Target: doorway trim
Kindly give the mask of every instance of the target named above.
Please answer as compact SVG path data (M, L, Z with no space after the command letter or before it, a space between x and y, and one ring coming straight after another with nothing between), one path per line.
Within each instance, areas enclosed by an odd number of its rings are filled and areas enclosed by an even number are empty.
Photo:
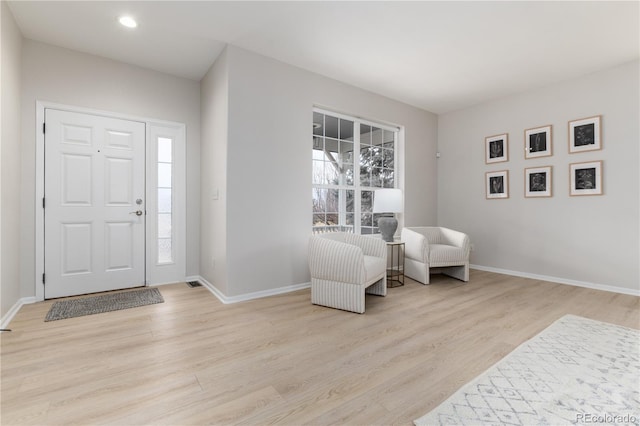
M108 111L93 109L37 100L36 105L36 183L34 204L35 216L35 301L45 301L45 285L42 280L45 269L45 255L44 212L43 201L44 197L45 163L44 136L43 128L46 108L141 122L145 123L146 163L145 193L148 200L155 196L154 190L157 186L157 175L150 175L150 171L156 170L157 150L156 141L151 140L156 134L170 135L174 138L173 183L175 195L172 201L175 212L173 221L174 255L173 263L159 264L153 256L157 250L150 250L157 242L157 211L150 211L157 204L147 205L145 248L146 285L161 284L184 281L186 269L186 127L184 123L174 122Z

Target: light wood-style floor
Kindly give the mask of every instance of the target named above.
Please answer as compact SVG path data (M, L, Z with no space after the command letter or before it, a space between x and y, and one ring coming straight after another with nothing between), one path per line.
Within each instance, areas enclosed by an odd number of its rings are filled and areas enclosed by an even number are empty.
M74 424L169 424L174 425L205 424L342 424L408 425L443 401L446 397L563 315L573 314L640 329L640 298L473 270L468 285L444 276L433 276L430 287L408 280L406 286L390 289L387 297L367 296L366 314L361 315L310 305L310 290L225 306L204 288L189 288L185 283L159 287L166 301L162 304L47 323L43 321L52 301L24 306L9 326L14 330L1 336L1 424L69 425Z

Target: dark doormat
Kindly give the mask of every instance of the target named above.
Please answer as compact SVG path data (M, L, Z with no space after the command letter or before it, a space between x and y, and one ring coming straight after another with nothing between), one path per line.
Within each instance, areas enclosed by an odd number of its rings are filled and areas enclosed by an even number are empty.
M76 317L132 308L142 306L161 303L165 302L158 288L146 288L139 290L101 295L97 296L82 298L57 301L53 304L46 317L45 322Z

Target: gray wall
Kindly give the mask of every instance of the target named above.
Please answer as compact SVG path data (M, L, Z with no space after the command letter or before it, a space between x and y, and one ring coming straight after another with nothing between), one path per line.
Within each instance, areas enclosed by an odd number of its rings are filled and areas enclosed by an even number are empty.
M202 134L201 159L201 204L200 275L219 289L223 294L227 293L227 151L229 84L227 52L225 49L205 76L201 81L201 112Z
M227 283L212 282L229 297L308 282L307 245L311 229L311 165L310 154L312 111L313 105L405 127L405 143L400 152L406 160L404 167L405 205L404 222L409 225L436 223L436 167L435 160L437 117L433 114L327 78L229 45L226 58L228 70L228 122L226 180L226 229ZM217 239L225 236L210 235L211 241L203 241L202 252ZM209 194L211 183L203 181L202 193ZM206 98L214 94L202 92L203 105ZM203 152L206 145L214 142L203 138Z
M1 130L1 206L0 233L1 237L0 284L0 318L4 317L11 308L23 295L20 286L20 231L22 224L20 208L20 157L21 135L20 120L21 58L22 36L6 3L1 1Z
M22 147L22 181L21 214L23 221L21 240L21 278L23 295L34 296L34 208L35 186L35 128L36 100L52 102L185 123L187 135L186 147L187 163L187 254L187 275L197 275L199 270L200 160L200 86L198 82L165 74L110 60L29 40L23 42Z
M639 65L637 61L591 75L441 116L438 120L438 144L442 156L438 163L438 222L442 225L462 230L469 233L475 248L470 259L473 264L520 273L546 276L583 284L638 291L640 281L639 266L639 115ZM603 150L574 154L568 154L568 121L601 114ZM603 196L569 197L569 163L603 160ZM553 124L553 157L524 160L524 129ZM524 198L524 169L529 167L553 165L553 197L537 199ZM510 199L485 200L484 172L504 169L510 171ZM484 137L509 132L510 161L486 165L484 159Z

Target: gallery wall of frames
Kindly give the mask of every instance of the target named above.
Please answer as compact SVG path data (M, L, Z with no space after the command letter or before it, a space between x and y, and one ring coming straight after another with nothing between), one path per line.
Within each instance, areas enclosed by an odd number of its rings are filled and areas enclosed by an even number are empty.
M510 142L514 144L524 143L523 151L525 160L531 160L531 167L524 167L524 186L523 197L528 198L553 197L553 166L545 163L545 159L554 155L553 125L543 125L523 130L523 139L510 140L508 132L485 137L485 165L501 169L486 171L485 182L486 200L505 199L510 198L509 174L516 171L509 170L504 163L508 163ZM569 121L567 125L568 154L576 154L576 161L568 164L569 172L569 181L565 187L569 187L569 196L580 196L603 195L603 161L580 161L579 154L584 152L602 150L602 116L598 115Z

